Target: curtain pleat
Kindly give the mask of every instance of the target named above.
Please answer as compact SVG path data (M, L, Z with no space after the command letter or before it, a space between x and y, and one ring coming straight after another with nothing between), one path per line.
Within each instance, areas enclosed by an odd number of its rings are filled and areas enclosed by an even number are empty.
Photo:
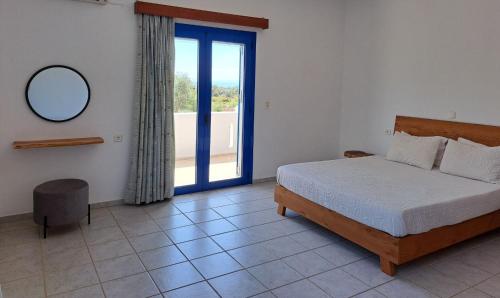
M174 43L175 35L173 18L155 16L139 15L139 50L137 61L136 93L134 98L132 148L130 159L131 164L128 184L124 199L127 204L147 204L173 197L174 191L174 179L175 157L173 100L174 90Z

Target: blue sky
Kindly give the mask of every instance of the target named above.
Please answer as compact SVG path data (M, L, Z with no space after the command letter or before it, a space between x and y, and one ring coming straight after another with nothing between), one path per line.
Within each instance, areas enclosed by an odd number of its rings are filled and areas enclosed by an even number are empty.
M241 46L237 44L224 43L220 42L214 42L212 46L212 78L213 82L220 82L237 84L239 80L240 66L240 50ZM193 81L197 81L198 63L198 41L190 39L176 38L175 49L176 73L186 73Z

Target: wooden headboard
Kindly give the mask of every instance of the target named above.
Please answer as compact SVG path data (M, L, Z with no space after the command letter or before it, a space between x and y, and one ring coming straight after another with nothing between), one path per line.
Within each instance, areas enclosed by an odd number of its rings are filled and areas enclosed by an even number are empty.
M403 131L416 136L441 136L453 139L464 138L489 146L500 146L500 127L496 126L476 124L459 122L438 120L403 116L396 116L394 131Z

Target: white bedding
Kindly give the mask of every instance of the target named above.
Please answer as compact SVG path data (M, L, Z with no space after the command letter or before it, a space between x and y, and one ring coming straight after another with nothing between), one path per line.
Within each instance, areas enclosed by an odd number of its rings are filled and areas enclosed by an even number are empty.
M357 221L397 237L425 232L435 228L459 223L500 209L500 186L470 179L444 174L436 170L431 171L386 160L378 156L287 165L278 168L277 179L278 184L309 200Z

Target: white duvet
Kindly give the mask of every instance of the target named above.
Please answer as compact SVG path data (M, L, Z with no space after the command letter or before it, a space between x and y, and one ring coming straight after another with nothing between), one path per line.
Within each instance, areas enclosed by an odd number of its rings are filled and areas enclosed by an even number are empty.
M278 184L318 204L364 224L398 237L425 232L435 228L459 223L500 209L500 186L470 179L444 174L436 170L430 171L386 160L380 156L286 165L278 168L277 179Z

